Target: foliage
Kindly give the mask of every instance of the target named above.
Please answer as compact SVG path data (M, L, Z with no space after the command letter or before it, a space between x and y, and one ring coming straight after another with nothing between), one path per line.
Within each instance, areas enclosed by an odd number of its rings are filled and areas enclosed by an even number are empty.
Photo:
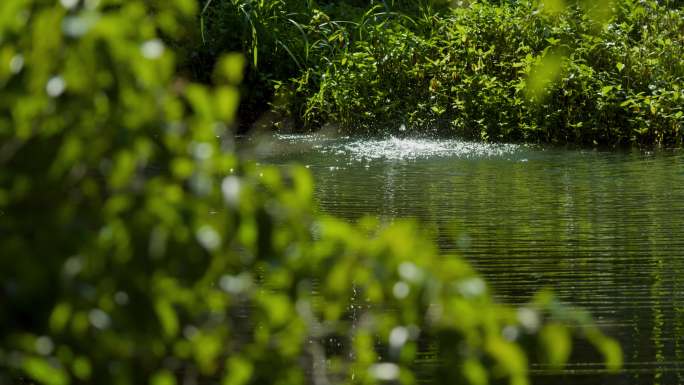
M242 51L250 58L244 86L241 90L243 100L239 115L243 129L258 120L269 108L267 101L273 99L275 89L282 82L290 79L294 73L302 75L295 81L313 87L321 86L323 73L339 54L349 50L353 41L366 39L370 30L390 20L403 24L408 23L416 25L415 19L429 19L435 10L445 8L448 2L443 0L415 1L394 0L377 2L357 1L308 1L288 2L280 0L234 0L226 1L200 0L203 7L200 17L202 34L201 44L193 40L184 42L181 46L188 47L192 54L182 63L196 79L206 82L208 74L220 52ZM305 108L306 97L290 94L287 103L299 111L293 113L292 117L299 120Z
M481 384L500 377L518 385L527 382L527 357L519 343L538 345L551 365L562 366L569 354L570 330L589 339L605 355L608 368L619 368L621 355L615 342L601 334L584 313L571 312L543 292L527 306L517 309L496 304L484 284L463 259L442 255L415 224L403 222L382 226L371 218L354 225L317 214L313 206L311 176L301 167L282 169L261 166L236 158L229 124L234 120L244 60L240 55L225 56L217 63L212 86L193 83L180 76L167 42L182 38L193 24L197 4L192 0L159 1L88 1L6 0L0 3L0 263L0 385L25 380L48 385L89 383L166 385L181 383L264 384L414 382L415 357L424 341L438 341L439 361L432 373L438 380Z
M289 67L286 73L269 73L261 89L275 88L274 110L294 120L293 129L314 130L327 123L338 123L343 131L367 134L407 134L398 129L405 127L415 134L437 134L498 141L521 141L619 145L627 143L681 145L684 114L682 108L684 68L680 59L684 54L684 24L681 5L675 2L621 0L592 6L589 1L564 2L547 0L539 2L466 2L451 11L435 6L422 7L422 13L399 4L388 13L381 5L365 7L365 11L343 12L345 1L335 7L320 6L307 14L333 14L323 23L319 17L301 18L299 30L286 35L292 40L314 42L303 51L295 44L289 45L294 57L305 51L306 60L298 60L299 70ZM343 21L334 16L349 18Z

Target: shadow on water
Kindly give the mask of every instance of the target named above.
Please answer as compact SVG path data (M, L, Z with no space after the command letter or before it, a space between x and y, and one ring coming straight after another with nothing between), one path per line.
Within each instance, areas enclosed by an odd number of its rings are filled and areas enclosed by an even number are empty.
M273 163L299 162L310 168L315 176L318 200L324 211L353 220L367 214L378 215L386 220L413 217L436 229L442 250L464 254L489 281L499 300L513 304L526 302L532 293L544 287L552 287L561 299L588 308L607 333L620 339L625 355L624 370L618 375L605 375L597 355L579 346L571 364L561 373L550 373L541 366L533 366L534 383L631 384L684 384L684 178L684 154L678 151L644 152L633 151L619 152L553 149L535 146L470 143L456 140L417 140L393 138L360 140L311 136L279 136L263 149L259 157ZM426 362L437 358L425 351Z

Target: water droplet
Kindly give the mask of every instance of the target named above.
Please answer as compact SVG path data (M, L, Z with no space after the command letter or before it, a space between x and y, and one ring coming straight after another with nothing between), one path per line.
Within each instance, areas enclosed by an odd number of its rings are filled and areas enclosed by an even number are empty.
M24 60L23 55L18 54L14 56L13 56L9 64L10 71L14 74L16 74L20 72L23 68L24 64Z
M195 327L191 325L187 325L189 326L184 327L183 332L184 337L189 340L192 340L199 332L199 330Z
M95 327L99 329L105 329L109 327L111 321L109 315L103 311L99 309L94 309L89 312L88 318L91 324Z
M409 337L409 332L407 328L399 326L394 328L391 332L389 338L390 347L395 348L395 349L400 348L405 344Z
M196 236L200 244L206 249L210 251L216 250L220 246L221 240L220 236L212 227L207 225L202 225L197 231Z
M414 282L419 281L422 277L422 272L414 263L408 262L404 262L399 265L398 270L400 276L404 279L410 282Z
M55 98L61 95L65 91L66 85L65 80L60 76L54 76L47 81L46 87L46 91L49 96Z
M212 180L208 175L203 173L201 174L195 174L191 177L190 184L193 190L197 195L206 196L211 192L213 187Z
M69 277L73 277L77 275L81 271L83 266L82 262L82 258L79 256L74 256L67 259L64 264L64 270L65 274Z
M409 294L410 292L410 288L409 286L406 282L400 281L393 286L393 292L394 296L398 299L402 299L406 298Z
M79 0L60 0L60 4L66 9L68 10L72 9L78 4Z
M536 311L529 308L520 308L517 313L517 317L520 324L528 330L528 331L533 332L537 330L540 324L539 314Z
M191 149L191 152L196 159L201 160L206 160L210 158L213 154L213 149L210 143L204 142L196 143L198 142L194 142L190 145Z
M510 325L508 326L507 326L502 330L502 334L503 338L509 341L514 341L518 338L519 334L519 331L517 327Z
M248 274L244 273L236 276L226 275L222 276L219 282L221 289L229 293L234 294L239 294L246 291L251 285L251 278Z
M90 10L96 9L99 5L100 4L100 0L86 0L85 3L86 8Z
M47 355L51 354L54 348L54 345L50 338L45 336L40 336L42 337L37 338L35 342L35 348L37 353L47 356Z
M483 280L479 278L475 277L475 278L466 279L458 284L458 288L461 293L464 297L475 297L484 294L485 290L486 290L486 286Z
M163 42L159 39L153 39L147 41L142 44L141 49L142 55L146 58L151 60L160 58L164 52L165 48Z
M97 20L97 16L90 14L85 15L68 16L63 19L62 25L62 29L64 33L68 36L75 38L81 37L87 33Z
M241 182L239 178L234 176L228 176L222 181L221 188L226 203L232 206L237 206L239 202L241 187Z
M393 381L398 379L400 371L398 366L393 363L381 363L370 366L370 371L372 376L381 381Z
M119 291L114 295L114 299L117 304L121 306L127 305L129 302L129 297L127 293L122 291Z

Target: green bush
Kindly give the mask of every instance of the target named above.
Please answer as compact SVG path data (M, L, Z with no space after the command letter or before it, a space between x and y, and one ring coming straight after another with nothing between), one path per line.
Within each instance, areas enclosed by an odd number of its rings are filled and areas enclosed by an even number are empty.
M300 166L281 169L261 166L236 158L230 126L235 117L244 60L239 54L223 57L216 66L212 86L195 84L180 76L171 45L196 28L195 0L139 1L4 0L0 5L0 309L0 384L29 383L52 385L96 383L169 385L179 383L266 384L415 382L415 358L422 340L438 341L439 360L430 374L441 382L481 384L500 377L515 385L527 383L527 356L519 344L538 344L544 360L559 368L568 359L572 332L589 339L605 355L608 368L619 368L621 357L618 344L600 333L585 313L569 311L544 292L520 310L495 304L485 285L462 258L441 254L415 224L400 222L384 227L371 218L354 225L318 214L313 205L311 176Z
M326 70L340 53L348 52L354 41L364 41L372 30L388 21L418 25L414 20L429 20L432 14L438 10L446 9L449 2L444 0L412 1L308 1L288 2L281 0L238 0L222 1L200 0L203 9L200 16L201 26L201 44L193 40L180 44L191 53L183 60L183 65L197 80L208 82L207 75L222 52L242 51L249 58L245 86L241 89L242 101L239 116L242 130L246 130L266 113L278 85L293 78L293 74L298 74L297 83L305 83L307 87L317 88L325 84L323 77ZM303 121L308 126L319 126L323 123L309 121L310 113L304 114L305 96L286 100L297 111L290 115L299 126Z
M497 141L520 141L603 144L681 144L684 119L682 108L684 68L679 59L682 55L682 12L678 9L669 9L656 3L634 3L621 2L617 14L604 28L579 9L565 11L557 15L546 15L531 4L501 5L473 4L437 18L431 36L422 36L406 28L377 28L369 42L358 42L351 53L338 57L320 88L307 88L307 113L322 116L306 117L308 121L339 121L344 126L371 133L380 131L396 133L402 121L417 134L434 133ZM554 78L535 83L535 79L544 78L545 65L551 65Z
M280 71L267 68L255 71L264 77L258 88L264 97L275 91L273 109L293 122L289 128L302 131L315 130L327 123L338 124L343 132L367 134L408 134L432 134L498 141L519 141L616 145L633 143L642 144L678 145L682 144L684 67L680 58L684 56L684 22L680 3L622 0L595 4L585 1L562 2L548 0L508 2L461 2L461 6L448 10L434 3L411 6L401 2L351 6L344 2L316 7L312 2L304 12L280 4L282 14L297 14L296 23L284 19L265 29L281 39L282 47L255 42L245 52L275 53ZM214 13L209 24L226 24L225 12ZM254 108L257 104L246 101L244 112ZM221 44L208 45L220 52ZM215 36L232 36L218 31Z

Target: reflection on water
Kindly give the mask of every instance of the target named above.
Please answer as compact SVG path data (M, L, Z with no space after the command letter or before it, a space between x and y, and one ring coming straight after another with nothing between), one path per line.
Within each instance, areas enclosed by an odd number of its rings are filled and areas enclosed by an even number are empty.
M401 217L415 217L444 234L438 238L443 249L461 252L486 276L500 300L510 303L523 303L538 289L551 286L562 299L588 308L609 334L620 339L625 354L625 369L620 375L603 374L597 356L582 348L574 354L574 362L560 375L547 373L543 367L535 367L535 383L684 384L684 163L684 153L675 151L645 152L611 152L553 149L512 145L487 145L454 141L408 140L392 138L385 140L358 140L293 136L277 138L267 158L276 163L295 161L307 165L316 177L317 195L323 210L352 220L366 214L376 214L388 220Z

